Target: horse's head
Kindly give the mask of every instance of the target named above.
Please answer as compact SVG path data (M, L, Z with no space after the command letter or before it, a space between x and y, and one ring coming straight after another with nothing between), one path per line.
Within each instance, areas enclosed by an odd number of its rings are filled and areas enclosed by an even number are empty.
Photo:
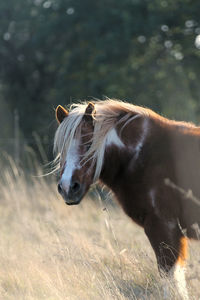
M115 178L119 178L126 167L130 169L130 163L137 159L141 151L148 127L147 112L134 106L109 99L105 101L97 101L93 103L82 103L72 106L73 108L69 112L59 105L56 110L56 116L57 120L60 124L55 135L54 146L58 154L59 167L60 171L60 178L58 186L58 190L65 200L66 203L70 205L79 203L89 189L90 185L99 179L109 187L113 189L113 184L117 182Z
M71 205L79 204L93 182L95 166L94 167L94 162L90 148L92 141L94 126L93 124L94 120L95 108L93 103L89 103L82 113L78 112L78 116L74 117L76 109L69 112L61 106L59 105L56 110L56 119L60 125L56 134L59 136L57 144L60 144L59 150L60 154L60 179L58 185L58 190L65 200L66 204Z

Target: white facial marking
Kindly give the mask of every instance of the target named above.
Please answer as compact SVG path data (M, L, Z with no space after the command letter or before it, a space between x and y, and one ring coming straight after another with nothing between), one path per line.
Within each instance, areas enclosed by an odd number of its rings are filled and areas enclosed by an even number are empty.
M79 168L78 159L79 161L78 148L79 144L77 140L73 140L71 145L66 156L66 162L63 174L62 174L60 182L62 186L66 193L68 193L71 181L72 176L75 169Z
M108 133L106 137L106 146L115 145L119 147L124 147L124 144L123 143L117 134L116 129L112 128L114 129L111 129Z

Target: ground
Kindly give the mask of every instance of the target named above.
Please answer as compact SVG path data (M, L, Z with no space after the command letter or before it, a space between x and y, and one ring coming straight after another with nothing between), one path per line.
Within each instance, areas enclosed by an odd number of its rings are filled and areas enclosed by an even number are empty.
M106 300L117 299L121 300L134 299L163 299L162 289L163 283L158 274L154 253L142 229L133 223L124 213L118 205L114 206L105 201L101 200L97 192L93 191L93 199L86 197L79 206L67 206L57 192L55 180L48 181L42 177L30 177L27 181L27 176L13 166L12 170L4 170L1 177L0 190L0 226L1 230L0 257L0 299L5 300L15 299L34 300L46 299L51 300L61 300L65 299L74 300ZM187 267L187 282L191 299L200 299L199 281L200 277L200 242L190 242L190 255ZM179 299L170 281L171 287L171 299Z

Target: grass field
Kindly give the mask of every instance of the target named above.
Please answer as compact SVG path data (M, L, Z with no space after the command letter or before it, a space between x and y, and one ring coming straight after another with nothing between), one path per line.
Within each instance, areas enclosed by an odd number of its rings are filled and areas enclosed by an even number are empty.
M99 199L93 200L88 198L84 199L80 205L72 207L66 206L57 191L55 182L47 183L45 178L31 177L27 181L27 176L20 174L16 168L8 169L1 170L0 195L0 286L0 299L29 300L35 299L62 300L67 299L71 300L128 299L163 299L162 294L163 281L159 277L155 260L154 254L142 229L135 225L122 211L120 207L114 207ZM200 299L200 243L190 242L190 257L188 262L187 281L191 299ZM178 299L176 292L171 283L171 299Z

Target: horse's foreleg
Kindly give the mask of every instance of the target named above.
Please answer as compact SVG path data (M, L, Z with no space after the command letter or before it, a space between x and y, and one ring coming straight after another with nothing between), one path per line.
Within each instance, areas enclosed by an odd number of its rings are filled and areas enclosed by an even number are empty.
M157 259L159 269L161 276L166 275L172 279L179 294L182 299L189 299L187 290L186 286L185 275L185 263L187 256L187 240L182 234L177 222L170 221L170 222L162 220L156 217L155 217L148 220L145 225L145 232L148 237L153 248Z

